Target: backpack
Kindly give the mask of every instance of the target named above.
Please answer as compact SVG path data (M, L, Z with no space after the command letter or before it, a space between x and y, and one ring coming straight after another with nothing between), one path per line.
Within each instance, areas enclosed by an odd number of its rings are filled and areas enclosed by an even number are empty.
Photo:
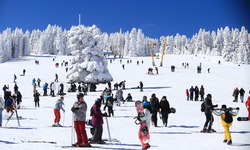
M224 121L227 123L232 123L233 121L232 115L230 114L228 110L226 110L225 113L225 117Z
M201 105L201 112L205 112L205 100Z

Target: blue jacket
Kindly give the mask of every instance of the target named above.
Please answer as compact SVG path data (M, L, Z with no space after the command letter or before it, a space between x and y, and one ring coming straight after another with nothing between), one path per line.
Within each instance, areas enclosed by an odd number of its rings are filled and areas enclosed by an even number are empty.
M46 90L47 88L47 84L44 84L43 86L43 90Z
M4 106L9 107L7 106L12 106L12 101L13 103L12 98L10 98L6 101L6 105Z

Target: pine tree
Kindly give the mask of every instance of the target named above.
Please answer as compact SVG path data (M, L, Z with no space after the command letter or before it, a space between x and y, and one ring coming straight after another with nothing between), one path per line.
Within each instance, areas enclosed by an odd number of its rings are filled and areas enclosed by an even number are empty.
M224 44L223 42L224 46L222 52L222 56L225 61L232 61L232 56L233 48L232 44L233 45L232 43L231 36L230 32L229 27L226 27L223 33L224 40Z
M241 31L239 37L239 46L238 50L239 49L237 54L238 58L238 64L249 64L249 57L248 59L249 55L248 57L249 50L248 39L249 41L248 36L248 32L245 28L244 25L241 29Z
M137 33L136 28L133 28L130 34L130 42L129 47L130 51L129 55L133 57L137 57L138 56L136 52L137 48L136 47L137 37Z

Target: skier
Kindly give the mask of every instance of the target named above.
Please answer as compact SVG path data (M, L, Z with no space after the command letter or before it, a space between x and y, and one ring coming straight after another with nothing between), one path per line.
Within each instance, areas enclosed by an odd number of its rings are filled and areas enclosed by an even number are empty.
M58 82L58 76L56 72L55 75L55 82Z
M159 101L154 92L151 96L150 101L152 112L152 118L151 119L154 126L157 127L157 113L159 110Z
M248 118L250 118L250 96L249 96L245 104L248 111ZM249 90L249 92L250 92L250 91Z
M126 99L125 100L125 101L132 102L132 100L133 102L132 97L130 93L128 93L128 95Z
M22 101L22 96L19 90L17 93L17 105L19 105L19 107L16 109L20 109L20 107L19 103L20 105Z
M242 104L244 101L244 97L245 91L242 87L239 92L240 93L240 97Z
M64 86L62 82L60 85L60 88L59 95L64 95L64 91L63 93L64 89Z
M53 81L51 87L51 96L54 97L55 97L54 92L56 89L56 85Z
M168 120L168 116L170 112L170 106L166 96L163 96L160 102L160 107L161 111L160 111L162 115L163 126L167 127Z
M33 94L35 105L35 107L40 107L39 102L40 101L39 97L40 95L37 90L36 90L34 94Z
M14 88L14 92L17 93L18 92L18 88L19 88L15 82Z
M207 71L208 71L209 74L210 72L210 68L209 67Z
M15 74L14 75L14 83L15 83L17 78Z
M186 90L187 102L189 99L189 92L187 88Z
M91 143L96 144L105 144L105 143L102 139L103 128L102 123L103 125L103 116L106 117L107 117L107 113L102 114L100 109L102 100L99 98L98 97L95 101L95 104L93 105L92 114L92 121L91 119L92 124L95 128L95 133L94 131L93 139Z
M91 147L91 146L88 142L88 140L85 128L86 118L87 105L83 98L84 96L84 94L82 93L78 93L77 96L77 101L74 103L72 108L71 109L72 113L73 111L74 119L74 123L75 131L77 135L77 142L72 146L87 147Z
M194 90L195 92L195 101L198 101L199 93L199 88L196 86Z
M51 126L56 127L61 127L63 126L59 124L60 120L61 116L60 118L60 110L61 108L64 114L65 112L65 111L62 106L63 104L64 106L63 99L64 101L64 97L59 97L61 98L57 100L55 105L54 108L54 113L55 115L54 124Z
M26 71L27 70L23 69L23 76L25 76Z
M118 103L117 106L120 106L120 103L123 97L123 93L122 89L118 89L116 92L115 98L116 97Z
M143 90L143 84L141 80L140 82L140 92L144 91Z
M125 89L125 81L126 83L125 79L122 83L122 89Z
M205 111L206 121L204 125L203 130L200 132L217 132L213 129L212 128L212 124L214 120L212 113L212 111L214 108L215 107L219 106L217 105L213 105L212 102L212 95L210 94L209 93L205 99ZM209 126L207 125L209 124ZM207 127L208 126L208 129Z
M151 120L150 122L151 114L151 107L149 102L148 101L144 101L143 104L144 110L144 114L146 114L142 117L139 117L138 121L139 120L143 121L145 120L147 124L148 133L150 128L150 124ZM144 143L143 140L143 132L142 134L141 129L142 127L140 123L140 125L138 135L140 141L142 145L142 150L146 150L146 149L150 148L150 147L149 143Z
M192 85L190 89L189 88L190 96L190 100L193 101L193 95L194 89Z
M4 101L2 97L0 97L0 127L2 127L2 112L5 107Z
M11 95L11 93L12 92L8 91L8 88L5 93L4 91L4 97L5 103L4 104L6 104L6 100L7 101ZM6 109L6 105L5 105L5 107Z
M122 65L123 71L125 69L125 65L123 63Z
M110 92L107 93L106 104L108 108L108 113L109 115L107 116L111 117L111 113L114 118L114 115L113 106L114 100Z
M239 91L237 87L236 86L236 90L235 88L232 96L234 97L234 101L232 102L238 102L238 97Z
M9 112L13 112L13 106L12 108L13 103L13 99L12 98L10 94L9 97L5 104L7 114Z
M78 88L78 92L82 92L81 89L82 89L80 84L79 82Z
M36 90L36 83L33 83L33 94Z
M87 95L88 88L89 87L84 84L83 89L84 87L83 93L84 91L84 95Z
M43 96L47 96L47 90L48 86L47 82L43 85L43 89L44 93Z
M200 91L201 101L204 101L204 96L205 94L203 85L201 85Z
M231 117L234 117L238 115L239 109L237 106L236 111L233 111L233 109L229 107L228 110L226 106L227 105L222 105L221 109L218 111L214 110L213 113L218 116L221 116L222 127L223 126L225 131L224 132L224 139L223 143L227 143L228 145L232 145L232 141L230 132L229 129L231 125L232 127L233 118Z
M38 83L38 87L40 87L40 83L41 81L39 77L37 80Z

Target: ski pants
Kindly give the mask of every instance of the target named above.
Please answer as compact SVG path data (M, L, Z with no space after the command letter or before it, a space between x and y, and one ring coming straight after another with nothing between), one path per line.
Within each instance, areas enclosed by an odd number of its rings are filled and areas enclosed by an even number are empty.
M40 107L39 102L40 101L35 101L35 107Z
M4 109L0 108L0 126L2 126L2 110Z
M150 143L144 143L143 140L143 133L141 131L141 124L139 130L138 135L139 139L142 145L142 148L144 148L150 145L148 144Z
M154 126L157 126L157 111L153 111L152 114L151 119Z
M193 101L193 93L190 93L190 100Z
M97 142L101 140L102 140L103 126L101 125L97 125L99 126L95 126L95 129L93 137L93 142Z
M169 113L167 112L162 112L162 118L163 126L167 127L168 119L168 117Z
M108 106L108 112L110 118L112 113L112 116L114 116L113 107L112 106Z
M243 104L244 100L244 96L240 96L241 101Z
M84 145L88 145L88 140L85 128L85 121L74 121L74 126L77 136L77 143L79 144L84 143Z
M232 124L233 123L227 123L223 125L224 129L224 140L228 140L227 141L231 140L231 135L229 129Z
M201 101L204 101L204 95L201 95Z
M189 100L189 95L187 95L187 100Z
M12 114L13 110L12 106L7 106L6 109L7 114L9 112L11 112Z
M59 123L61 117L60 116L60 110L56 109L54 109L55 118L54 121L55 123Z
M119 107L120 105L121 99L117 99L118 105Z
M212 128L212 124L214 120L212 113L205 113L206 117L206 121L204 125L204 128L207 128L208 125L208 131L209 130L213 129ZM209 127L208 124L208 122L209 123Z

